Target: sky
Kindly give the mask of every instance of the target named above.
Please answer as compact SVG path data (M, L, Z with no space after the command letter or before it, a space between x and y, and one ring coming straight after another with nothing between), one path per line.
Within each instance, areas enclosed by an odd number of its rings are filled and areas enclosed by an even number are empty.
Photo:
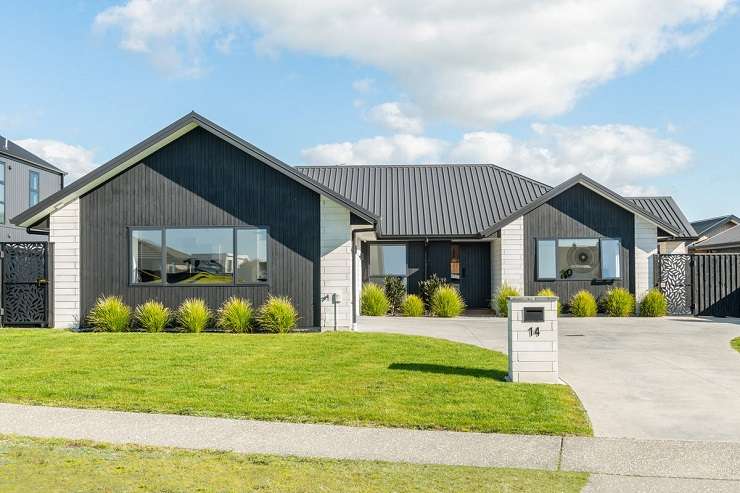
M104 1L3 1L3 57L0 84L0 133L69 172L72 180L112 158L194 109L199 113L289 164L493 163L554 186L580 172L626 195L673 195L690 220L740 212L740 19L735 0L431 0L419 3L394 0L318 0L310 2L267 0L124 0Z

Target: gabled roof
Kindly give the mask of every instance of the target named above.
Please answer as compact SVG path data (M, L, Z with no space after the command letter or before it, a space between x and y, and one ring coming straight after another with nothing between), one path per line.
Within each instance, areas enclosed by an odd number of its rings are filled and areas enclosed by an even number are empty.
M380 216L377 233L379 237L472 237L479 238L483 230L501 221L551 190L550 186L494 165L486 164L458 165L354 165L297 167L305 175Z
M191 112L113 159L90 172L67 187L55 193L12 219L13 223L19 226L28 227L82 195L130 168L161 148L197 127L201 127L245 152L270 167L320 194L338 202L363 219L371 223L377 222L378 218L371 212L321 184L312 180L299 171L196 113Z
M12 159L27 163L52 172L66 175L67 173L46 161L10 140L0 135L0 156L5 156Z
M482 232L482 236L489 236L514 220L533 210L543 204L560 194L577 185L581 185L586 187L614 203L652 223L671 235L681 237L681 232L676 227L657 217L652 213L634 203L609 189L583 174L579 174L562 183L502 220L494 224Z
M730 221L736 224L740 224L740 218L737 217L731 214L727 215L699 220L691 222L692 225L699 236L703 235L713 228L719 225Z
M696 249L717 249L735 247L740 246L740 224L733 227L704 240L693 244L692 247Z
M672 197L668 196L660 197L625 197L625 198L676 228L681 231L681 236L676 238L679 239L693 240L699 237L693 227Z

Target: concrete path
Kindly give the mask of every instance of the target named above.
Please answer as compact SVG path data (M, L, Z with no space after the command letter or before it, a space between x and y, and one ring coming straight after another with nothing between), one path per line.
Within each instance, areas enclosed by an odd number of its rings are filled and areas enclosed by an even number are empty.
M670 317L658 319L601 317L589 319L562 317L560 321L560 375L575 391L583 403L592 422L595 436L649 439L722 441L740 442L740 354L729 347L729 340L740 335L740 319ZM476 345L503 352L507 352L506 319L463 317L453 320L361 317L358 327L360 331L397 333L432 336Z
M631 491L642 491L642 486L650 486L645 491L672 491L700 491L706 484L712 487L709 491L740 491L740 443L662 442L636 440L490 434L286 423L228 419L0 404L0 433L40 437L83 439L120 444L129 443L153 446L224 450L237 452L434 464L504 467L589 472L596 474L589 486L590 491L615 491L614 487L622 485Z

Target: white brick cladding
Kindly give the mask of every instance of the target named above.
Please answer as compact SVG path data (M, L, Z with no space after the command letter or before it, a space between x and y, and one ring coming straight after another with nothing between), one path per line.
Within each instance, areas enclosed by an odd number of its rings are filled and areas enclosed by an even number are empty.
M52 265L53 269L53 298L51 308L54 326L60 328L72 328L78 326L81 318L80 309L80 228L79 199L50 214L50 227L49 240L52 245L53 251Z
M509 357L509 380L513 382L546 383L559 383L557 299L544 297L515 297L509 299L508 335ZM543 309L544 321L536 322L523 322L524 307L534 307Z
M491 251L490 255L491 261L491 299L494 299L501 286L502 279L501 274L501 243L500 238L494 238L491 242Z
M661 254L687 254L688 252L687 241L664 241L659 243L658 247Z
M519 217L501 229L500 236L500 260L501 284L505 283L512 287L516 288L520 293L524 294L524 242L523 217ZM494 269L496 262L494 257Z
M648 290L654 286L654 258L658 251L657 234L657 227L653 224L635 214L635 293L638 303Z
M337 292L341 297L341 302L337 307L337 327L343 329L352 328L352 255L350 213L348 209L321 195L320 204L321 243L320 279L321 297L321 330L331 330L334 326L334 307L332 303L332 294Z

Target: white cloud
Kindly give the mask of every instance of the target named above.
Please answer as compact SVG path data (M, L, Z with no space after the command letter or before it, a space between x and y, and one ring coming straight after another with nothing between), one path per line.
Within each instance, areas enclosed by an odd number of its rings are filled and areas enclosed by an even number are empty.
M26 149L59 168L68 173L65 177L65 185L70 183L95 168L97 165L94 161L94 152L81 146L68 144L60 141L48 139L24 139L15 141L18 145Z
M655 130L627 125L598 125L570 127L537 124L533 126L533 137L528 140L519 140L507 134L496 132L473 132L464 134L460 140L453 143L407 135L400 135L318 146L305 150L302 157L311 164L370 164L435 162L442 161L454 163L493 163L552 185L557 184L581 172L625 195L654 194L658 191L654 186L643 186L642 181L671 175L689 166L692 158L692 151L682 144L660 137Z
M375 81L369 78L363 78L365 79L360 79L353 81L352 86L355 91L359 93L366 93L370 92L374 89L374 85Z
M368 118L375 123L395 132L413 134L419 134L423 132L424 127L422 119L418 116L416 108L411 105L397 102L387 102L375 106L370 109L367 114Z
M400 164L420 162L434 162L439 160L447 146L445 142L441 140L405 134L398 134L390 137L381 136L359 140L355 142L345 142L330 144L324 144L303 150L302 155L306 162L312 164Z
M730 10L731 0L549 0L523 0L516 2L500 0L439 0L423 3L392 0L327 0L299 3L289 0L129 0L121 5L107 8L98 15L94 24L101 29L120 29L122 48L151 55L158 67L191 76L203 72L201 46L244 24L257 33L256 49L269 54L283 49L348 59L377 67L392 75L427 114L473 125L489 124L530 115L549 116L567 111L587 89L647 64L665 52L693 45L710 32L718 16Z

